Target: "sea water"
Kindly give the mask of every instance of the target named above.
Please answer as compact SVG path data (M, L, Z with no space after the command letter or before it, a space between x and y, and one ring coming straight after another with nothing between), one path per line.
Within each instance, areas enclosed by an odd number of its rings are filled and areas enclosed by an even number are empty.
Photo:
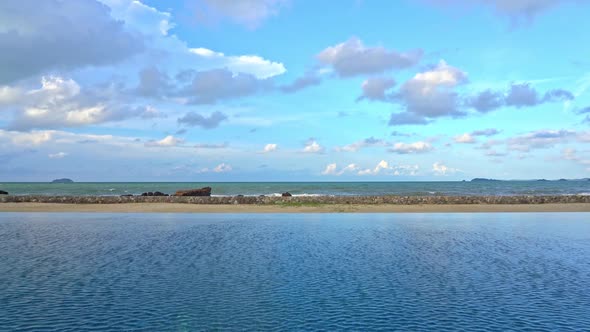
M571 180L569 181L495 181L475 182L465 181L429 182L425 181L415 182L185 182L181 183L173 182L141 182L123 183L119 182L81 183L0 183L0 189L15 195L111 195L140 194L144 192L157 191L171 194L180 189L197 188L208 186L212 187L212 196L233 196L237 195L256 196L261 195L278 196L287 191L295 196L332 195L356 195L360 196L375 195L416 195L420 196L443 195L463 196L468 195L590 195L590 180Z
M95 331L296 330L505 331L581 331L590 329L590 215L581 213L473 214L193 214L100 214L2 213L0 217L0 331Z

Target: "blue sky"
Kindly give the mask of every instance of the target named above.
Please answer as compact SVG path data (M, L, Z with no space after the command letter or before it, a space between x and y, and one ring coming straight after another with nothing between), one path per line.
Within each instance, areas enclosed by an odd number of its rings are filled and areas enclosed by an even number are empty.
M25 0L0 4L0 181L45 181L64 176L80 181L383 181L456 180L484 177L510 179L555 178L590 177L590 45L588 41L590 2L581 0L425 0L401 1L353 0L331 1L277 0L111 0L45 1Z

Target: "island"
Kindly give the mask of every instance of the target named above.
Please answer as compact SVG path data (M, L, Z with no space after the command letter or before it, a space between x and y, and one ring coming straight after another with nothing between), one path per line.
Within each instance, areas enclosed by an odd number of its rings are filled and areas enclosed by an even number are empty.
M501 180L494 179L482 178L475 178L470 181L471 182L500 182Z
M73 183L74 181L68 178L59 178L61 179L56 179L50 182L53 183Z

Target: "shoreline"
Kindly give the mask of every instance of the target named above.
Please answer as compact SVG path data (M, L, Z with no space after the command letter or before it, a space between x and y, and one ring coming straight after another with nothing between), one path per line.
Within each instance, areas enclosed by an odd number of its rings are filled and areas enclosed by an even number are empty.
M147 213L341 213L428 213L525 212L590 212L590 196L577 195L567 196L315 196L311 197L231 196L224 197L196 196L185 197L165 196L31 196L0 195L0 212L54 212Z
M57 213L516 213L539 212L590 212L590 203L548 204L448 204L444 205L438 204L404 205L386 204L373 205L361 204L289 205L257 205L253 204L237 205L166 203L137 203L115 204L74 204L25 202L27 203L0 203L0 212L34 212Z

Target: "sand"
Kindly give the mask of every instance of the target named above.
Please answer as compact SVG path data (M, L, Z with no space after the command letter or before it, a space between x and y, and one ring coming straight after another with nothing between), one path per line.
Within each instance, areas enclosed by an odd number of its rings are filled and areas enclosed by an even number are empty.
M356 213L457 213L512 212L590 212L590 203L548 204L461 204L435 205L396 205L390 204L368 205L347 205L341 204L307 205L294 206L241 204L235 205L215 205L171 203L136 203L114 204L71 204L49 203L0 203L0 212L87 212L110 213Z

